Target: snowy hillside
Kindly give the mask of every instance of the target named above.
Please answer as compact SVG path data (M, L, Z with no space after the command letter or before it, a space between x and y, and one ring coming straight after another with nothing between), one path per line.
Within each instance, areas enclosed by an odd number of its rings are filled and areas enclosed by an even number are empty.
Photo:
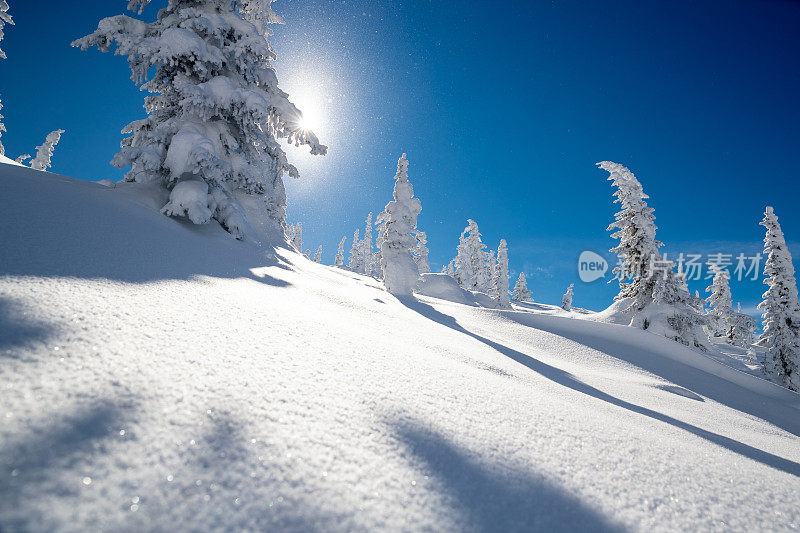
M0 251L0 530L235 530L354 531L397 530L478 531L543 530L788 530L800 527L800 395L737 370L654 334L531 305L503 312L421 296L398 301L372 279L314 263L287 249L270 250L235 240L217 225L193 226L157 213L166 200L142 186L105 186L0 163Z

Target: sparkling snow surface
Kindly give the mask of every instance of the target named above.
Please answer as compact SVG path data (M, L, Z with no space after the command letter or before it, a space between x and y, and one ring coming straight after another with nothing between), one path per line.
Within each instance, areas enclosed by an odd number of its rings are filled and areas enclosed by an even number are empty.
M0 530L227 530L364 531L387 530L486 531L537 530L788 530L800 526L800 396L652 334L529 305L505 312L427 298L398 301L373 280L312 262L284 249L273 255L236 240L214 225L196 227L156 212L167 201L124 183L114 188L0 164L0 367Z

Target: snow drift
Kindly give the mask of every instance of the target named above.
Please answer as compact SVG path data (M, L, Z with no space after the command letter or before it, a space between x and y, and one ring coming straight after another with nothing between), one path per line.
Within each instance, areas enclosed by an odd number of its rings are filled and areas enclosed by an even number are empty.
M502 531L525 530L789 530L800 525L797 497L800 486L800 396L646 331L540 312L536 303L501 311L464 305L426 296L394 298L371 278L314 263L283 247L234 240L219 225L198 226L157 213L167 200L162 191L133 183L109 187L10 165L0 165L0 195L5 199L0 228L0 524L1 530L383 530ZM431 294L452 293L436 276L424 276Z

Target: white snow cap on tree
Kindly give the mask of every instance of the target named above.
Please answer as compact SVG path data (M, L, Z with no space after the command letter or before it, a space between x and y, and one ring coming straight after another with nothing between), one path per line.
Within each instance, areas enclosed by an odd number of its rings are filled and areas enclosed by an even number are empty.
M771 379L792 390L800 391L800 306L792 258L780 225L772 207L767 207L764 218L760 224L766 228L764 243L764 253L768 254L764 269L765 283L768 287L758 308L763 312L763 331L757 343L767 349L764 358L764 372Z
M416 243L415 233L418 216L422 209L420 200L413 195L413 188L407 175L408 163L405 152L398 160L393 196L394 200L387 205L385 210L388 216L385 223L386 229L386 237L381 246L381 264L384 284L389 292L396 295L410 295L416 287L420 276L417 265L410 250Z
M147 117L130 123L122 132L128 134L112 163L120 168L131 166L125 180L158 184L172 193L180 181L201 180L207 184L208 200L185 206L183 200L171 197L163 212L169 214L184 212L194 222L208 222L212 217L235 237L242 239L248 225L245 213L237 196L254 195L264 200L255 216L270 221L278 232L284 226L286 198L282 176L298 177L298 170L289 163L277 139L284 138L297 145L308 145L312 154L325 154L327 150L313 133L300 127L302 115L280 88L271 62L275 55L267 39L271 33L267 25L281 21L271 9L271 0L169 0L166 7L158 11L156 22L147 23L122 15L103 19L95 32L72 43L84 50L93 46L106 53L114 43L117 54L127 56L134 82L152 94L146 100ZM131 0L128 8L140 11L150 0ZM191 186L196 193L202 187Z
M415 235L417 243L413 251L414 258L419 270L420 274L431 272L429 258L429 251L427 247L427 234L423 231L417 231Z
M6 23L14 26L13 18L8 14L9 6L6 0L0 0L0 41L2 41L4 37L4 27ZM0 51L0 59L6 59L6 55L1 48Z
M500 307L505 308L510 307L509 288L509 268L508 261L507 244L505 240L501 239L497 252L497 263L494 272L492 296L497 300Z
M526 277L523 271L519 276L515 284L512 294L512 299L516 301L522 302L531 299L531 291L528 290L527 285Z
M344 245L346 240L346 236L340 240L334 262L334 266L341 267L344 265Z
M22 154L15 159L15 163L16 162L23 165L24 161L31 158L31 154ZM2 155L2 152L0 152L0 155Z
M561 306L563 310L570 311L572 310L573 292L574 284L570 284L566 292L562 298L562 302Z
M51 158L54 152L54 148L58 143L65 130L55 130L47 135L45 142L41 145L36 147L37 149L37 155L31 162L30 167L36 170L44 171L51 167Z
M313 260L317 263L321 263L322 257L322 245L320 245L315 253Z

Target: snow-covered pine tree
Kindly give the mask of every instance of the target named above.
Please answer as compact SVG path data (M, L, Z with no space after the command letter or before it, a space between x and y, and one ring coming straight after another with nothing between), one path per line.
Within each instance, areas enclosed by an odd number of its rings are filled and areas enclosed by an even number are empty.
M4 118L2 114L0 114L0 139L2 138L2 134L7 131L5 126L3 123L3 118ZM0 141L0 155L4 156L5 152L4 147L1 140ZM0 99L0 109L1 111L3 107L2 102ZM4 0L0 0L1 3Z
M320 245L316 251L313 260L317 263L321 263L322 257L322 245Z
M420 274L429 273L431 272L429 257L429 251L427 247L427 234L423 231L417 231L415 235L416 237L416 245L413 251L414 258L419 270Z
M298 252L302 252L303 248L302 235L302 223L298 222L294 227L291 233L291 243L295 248Z
M716 337L727 337L731 327L734 313L732 305L732 297L729 284L730 274L715 263L709 263L709 267L714 274L712 284L705 289L710 295L706 300L710 307L708 314L709 318L709 329L712 335Z
M501 238L497 252L497 263L494 270L493 289L493 296L497 301L499 306L503 308L510 308L509 287L509 268L508 261L507 244L505 240Z
M7 23L13 25L14 23L12 18L8 13L9 6L6 0L0 0L0 42L4 37L4 25ZM3 133L7 131L5 126L2 121L4 116L0 113L0 139ZM4 146L0 140L0 155L5 155ZM1 48L0 51L0 59L6 59L6 55ZM2 103L0 100L0 111L3 107Z
M54 152L54 148L58 143L65 130L55 130L47 135L45 142L41 145L36 147L37 149L37 155L31 162L30 167L36 170L45 171L51 167L51 158Z
M610 250L618 255L621 263L613 271L619 279L620 291L615 300L631 300L623 312L632 315L630 325L654 332L692 347L708 350L710 346L708 336L703 329L709 319L700 313L704 303L699 297L689 294L684 274L674 271L675 266L672 262L663 260L658 250L663 244L655 239L656 227L652 208L648 207L645 201L648 197L643 191L642 186L631 171L618 163L604 161L596 165L610 173L609 179L617 189L615 203L620 203L622 208L615 216L615 221L607 228L613 232L612 237L619 240L619 245Z
M353 242L349 253L350 255L349 262L348 264L351 271L358 273L363 273L363 266L361 253L359 228L354 231Z
M0 41L2 41L4 37L4 27L6 23L10 25L14 25L12 17L8 14L9 6L6 0L0 0ZM0 59L6 59L6 55L1 48L0 51Z
M456 274L455 259L452 259L448 264L443 267L442 272L442 273L447 275L456 279Z
M526 301L531 299L531 291L528 290L527 285L526 277L523 271L519 276L516 282L511 296L513 300L521 302Z
M573 293L574 284L570 284L566 292L563 296L561 306L565 311L571 311L574 292Z
M733 314L731 324L729 329L726 333L727 340L730 344L741 347L750 347L755 341L755 336L756 320L752 317L741 312L741 306L739 303L738 311Z
M455 261L455 278L461 287L468 290L486 292L490 284L491 277L488 270L486 248L481 239L480 231L476 222L468 218L468 224L460 236Z
M106 53L114 43L117 54L127 56L134 82L153 95L145 99L148 117L130 123L123 131L127 135L112 163L121 168L131 166L125 180L157 184L170 191L170 199L161 212L173 216L185 216L197 224L215 219L236 238L243 238L248 222L240 197L253 194L263 200L254 216L272 223L277 233L285 223L286 196L282 176L299 177L297 169L289 163L277 139L283 138L296 145L309 145L312 155L325 154L327 150L312 132L301 128L302 114L279 87L271 62L276 57L267 38L272 34L268 24L283 22L271 9L271 0L169 0L166 7L159 10L156 21L148 23L123 15L103 19L95 32L72 43L84 50L93 46ZM151 0L131 0L129 9L140 11Z
M24 164L26 160L31 158L31 154L25 154L18 156L14 161L20 164ZM1 156L1 151L0 154Z
M763 312L763 332L760 336L757 344L766 348L764 359L764 372L771 379L792 390L800 391L800 306L792 258L780 225L772 207L767 207L764 218L760 224L766 228L764 243L764 253L768 254L764 269L765 283L768 287L758 308Z
M408 162L405 153L398 160L393 196L394 200L387 205L385 210L388 215L386 222L386 236L381 248L381 263L384 284L389 292L396 295L411 295L418 282L419 278L419 271L411 252L416 242L415 232L418 216L422 209L420 200L414 197L413 188L407 176Z
M464 229L459 237L459 243L457 247L457 253L452 262L454 269L454 278L461 287L471 291L475 286L475 274L473 270L471 258L471 252L469 240L469 231L474 223L470 218L467 228Z
M495 277L497 266L497 258L494 250L485 251L484 257L489 278L488 284L482 292L484 292L492 298L496 299L497 294L495 291L495 287L493 282Z
M494 250L487 251L489 252L483 251L477 254L477 259L475 271L476 273L476 290L488 294L492 288L493 273L496 265L496 260Z
M364 274L371 276L377 276L377 271L380 267L375 261L376 257L373 249L372 234L372 221L373 213L370 212L365 221L364 236L360 244L360 251L361 257L360 261L363 265Z
M340 240L338 247L336 255L335 257L334 266L341 267L344 265L344 245L346 240L346 236Z
M653 301L644 308L633 315L630 325L658 334L690 347L695 347L705 351L710 349L709 339L704 329L708 322L708 318L698 313L698 297L689 293L684 276L675 272L673 262L659 259L663 267L652 270L653 288Z
M604 160L596 165L610 173L609 179L616 188L614 203L621 203L621 211L615 214L615 221L608 227L608 231L614 231L611 237L619 240L619 244L609 251L617 254L621 263L612 271L619 279L620 291L615 300L633 298L630 311L637 312L653 301L653 294L655 279L649 271L651 263L660 259L658 248L664 244L655 239L656 228L654 221L653 209L648 206L645 200L649 198L644 192L640 183L632 172L621 164ZM632 276L631 280L627 281L628 276Z

